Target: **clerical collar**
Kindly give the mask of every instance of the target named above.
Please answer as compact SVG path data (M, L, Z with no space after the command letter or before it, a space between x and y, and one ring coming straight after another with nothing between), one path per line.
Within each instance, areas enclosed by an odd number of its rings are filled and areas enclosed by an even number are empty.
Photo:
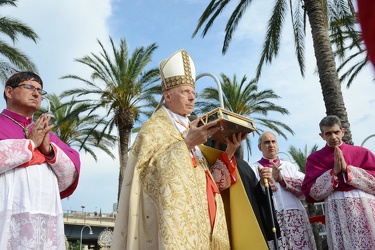
M3 110L3 111L0 115L3 116L16 124L21 127L25 134L25 137L28 138L29 134L29 128L32 124L32 118L27 118L23 116L13 112L9 110Z
M184 116L182 116L173 112L167 108L166 107L162 107L166 109L164 110L167 110L173 120L177 122L179 124L185 127L186 128L190 127L189 126L189 118Z
M266 167L269 167L274 164L271 163L278 163L281 161L277 158L273 159L269 159L264 157L262 157L258 162L262 165Z
M337 146L341 147L343 145L343 141L341 141L341 143ZM335 148L331 146L327 143L325 144L331 148Z
M19 123L23 126L25 127L31 124L33 120L33 118L31 117L29 118L22 115L16 113L7 109L5 109L1 112L5 115L10 117Z

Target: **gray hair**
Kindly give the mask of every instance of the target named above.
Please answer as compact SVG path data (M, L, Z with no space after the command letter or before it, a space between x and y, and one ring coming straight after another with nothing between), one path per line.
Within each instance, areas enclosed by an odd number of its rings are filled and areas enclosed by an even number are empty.
M258 141L258 145L261 145L262 140L265 135L268 134L272 134L276 139L277 140L276 136L275 135L275 134L270 131L265 131L259 136Z
M323 132L323 127L331 127L335 125L338 125L340 129L342 129L342 125L341 121L339 117L335 115L328 115L321 120L319 124L320 131Z

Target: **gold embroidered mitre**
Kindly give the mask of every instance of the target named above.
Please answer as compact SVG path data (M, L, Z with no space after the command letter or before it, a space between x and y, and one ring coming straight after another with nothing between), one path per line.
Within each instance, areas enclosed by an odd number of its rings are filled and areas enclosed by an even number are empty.
M178 51L173 54L168 58L162 61L159 66L162 82L162 90L164 91L178 86L187 85L195 88L195 79L196 75L194 62L190 56L184 49Z

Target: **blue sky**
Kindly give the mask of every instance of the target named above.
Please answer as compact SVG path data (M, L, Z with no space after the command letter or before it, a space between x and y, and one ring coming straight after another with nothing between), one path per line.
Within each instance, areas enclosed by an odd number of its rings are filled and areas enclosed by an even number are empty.
M33 28L40 38L38 45L20 38L17 47L30 56L37 66L48 92L58 94L65 90L76 87L82 83L58 79L64 75L73 73L87 78L90 72L85 67L73 61L91 53L98 53L100 49L97 38L109 49L109 35L118 45L121 38L126 39L131 52L137 47L156 43L159 47L155 52L150 67L157 67L160 62L179 49L185 48L195 61L197 74L208 72L219 76L221 72L232 77L235 73L239 78L246 74L249 80L254 76L259 57L267 22L272 4L268 1L255 1L242 19L227 54L223 56L221 51L224 34L224 26L230 13L230 9L222 13L204 39L199 34L193 39L192 34L208 1L196 0L139 0L135 1L107 0L36 0L32 1L18 0L18 8L1 8L2 15L8 15L23 21ZM272 89L282 98L274 102L290 111L290 116L282 116L271 113L268 118L282 121L292 127L296 135L287 134L288 140L279 137L280 151L287 152L290 145L303 149L307 143L309 149L315 144L323 147L324 141L319 137L318 123L325 115L325 110L319 80L316 74L316 62L310 37L310 29L307 27L306 56L306 76L302 79L294 53L293 42L291 35L290 21L286 18L280 53L271 65L265 65L258 89ZM85 205L85 211L96 211L110 212L117 197L118 171L118 159L114 160L97 150L98 162L94 161L89 155L81 153L81 178L76 192L63 202L63 209L81 211L81 205ZM375 133L372 127L375 122L374 110L375 106L373 71L372 67L368 67L356 80L350 89L342 88L354 142L359 145L368 136ZM197 81L197 92L207 86L216 86L213 80L207 76ZM251 162L258 160L261 155L253 142ZM375 139L366 142L365 146L375 151ZM6 107L3 99L0 103L1 108ZM254 136L254 143L258 138Z

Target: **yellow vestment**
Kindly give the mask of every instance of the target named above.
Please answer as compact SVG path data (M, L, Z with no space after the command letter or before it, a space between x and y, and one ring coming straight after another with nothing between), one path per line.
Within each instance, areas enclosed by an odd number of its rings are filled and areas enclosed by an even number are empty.
M199 162L197 167L193 166L190 154L182 136L175 128L167 112L163 109L158 109L142 127L133 145L124 174L121 193L115 225L113 240L111 250L127 249L131 250L180 249L213 249L217 250L230 248L223 202L220 195L216 195L215 199L217 208L214 228L211 230L206 191L206 178L207 162Z
M256 217L247 195L237 169L236 168L237 177L237 181L228 189L222 191L221 194L224 202L227 221L231 245L232 250L267 250L268 247L260 228ZM208 162L212 165L220 155L222 151L206 146L200 145L199 147L205 156Z

